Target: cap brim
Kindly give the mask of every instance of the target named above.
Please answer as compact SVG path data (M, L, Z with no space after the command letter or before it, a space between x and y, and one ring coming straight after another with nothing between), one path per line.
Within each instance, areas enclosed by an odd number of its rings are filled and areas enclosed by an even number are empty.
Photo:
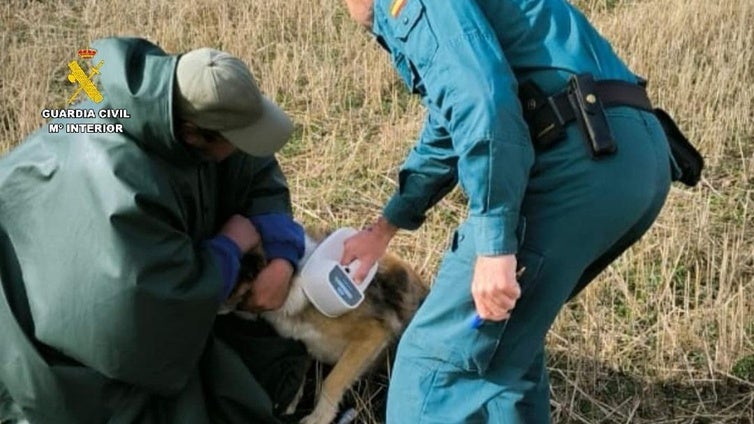
M222 135L235 146L239 149L253 156L269 156L273 154L283 147L291 137L293 130L293 123L284 111L271 101L263 96L262 99L262 112L261 117L250 126L233 130L221 131Z

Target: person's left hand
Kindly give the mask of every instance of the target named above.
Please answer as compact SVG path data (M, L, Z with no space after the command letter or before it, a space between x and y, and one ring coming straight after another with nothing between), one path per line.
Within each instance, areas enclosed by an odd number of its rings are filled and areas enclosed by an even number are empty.
M515 255L503 255L501 256L479 256L476 261L472 283L471 291L479 317L484 320L499 321L509 318L510 312L515 306L517 300L522 294L517 280L516 271L517 262Z
M267 265L250 284L250 288L246 297L239 305L239 309L251 312L261 312L273 310L280 308L286 300L294 270L293 266L286 259L273 259Z

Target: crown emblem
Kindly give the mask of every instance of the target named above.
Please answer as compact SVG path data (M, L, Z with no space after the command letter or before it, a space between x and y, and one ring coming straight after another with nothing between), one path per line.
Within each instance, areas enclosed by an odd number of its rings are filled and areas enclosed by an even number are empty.
M90 59L94 57L96 55L97 51L93 49L89 48L85 49L82 49L78 50L78 56L83 59Z

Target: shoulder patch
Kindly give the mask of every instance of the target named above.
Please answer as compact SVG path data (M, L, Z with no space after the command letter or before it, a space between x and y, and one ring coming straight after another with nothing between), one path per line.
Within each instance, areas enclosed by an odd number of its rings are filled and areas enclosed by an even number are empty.
M390 7L390 14L394 19L398 16L408 0L393 0L393 1Z

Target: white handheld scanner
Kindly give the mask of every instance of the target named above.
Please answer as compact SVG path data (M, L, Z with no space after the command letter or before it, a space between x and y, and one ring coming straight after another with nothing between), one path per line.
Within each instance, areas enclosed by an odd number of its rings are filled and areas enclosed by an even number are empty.
M303 266L299 275L304 292L315 307L323 314L329 317L336 317L356 308L364 299L364 293L375 276L378 267L377 263L370 269L362 283L358 284L353 280L353 275L359 268L360 264L357 260L346 266L341 266L340 261L343 253L345 240L359 231L346 227L336 231L329 236L317 247Z

